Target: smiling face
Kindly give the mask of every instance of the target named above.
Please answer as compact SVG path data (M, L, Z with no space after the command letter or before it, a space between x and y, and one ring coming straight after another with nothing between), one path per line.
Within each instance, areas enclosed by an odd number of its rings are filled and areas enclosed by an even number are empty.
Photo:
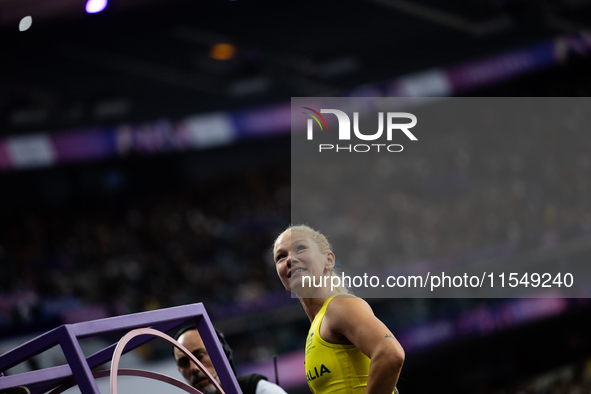
M219 392L204 373L184 354L179 350L175 348L174 354L178 369L186 381L193 387L205 394L216 394ZM188 330L179 337L178 342L190 351L203 365L214 378L220 383L219 379L203 342L197 330Z
M309 286L306 279L306 287L302 287L302 280L303 276L316 277L316 284L325 276L329 274L334 265L334 254L330 251L322 252L319 247L305 232L288 230L279 237L275 245L274 252L274 258L278 275L287 290L293 291L302 296L308 296L319 289Z

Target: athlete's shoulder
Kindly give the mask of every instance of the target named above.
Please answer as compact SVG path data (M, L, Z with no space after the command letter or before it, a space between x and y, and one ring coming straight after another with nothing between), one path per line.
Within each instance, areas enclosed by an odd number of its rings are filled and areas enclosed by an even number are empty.
M354 295L348 294L339 294L333 298L327 307L327 313L330 313L332 315L341 315L345 316L352 313L371 313L373 316L373 311L369 304L364 300Z
M372 309L366 301L358 297L352 296L343 296L339 295L330 302L327 308L324 321L327 323L325 327L328 333L341 341L345 339L347 344L354 344L355 333L362 327L376 319ZM360 322L365 323L360 325Z

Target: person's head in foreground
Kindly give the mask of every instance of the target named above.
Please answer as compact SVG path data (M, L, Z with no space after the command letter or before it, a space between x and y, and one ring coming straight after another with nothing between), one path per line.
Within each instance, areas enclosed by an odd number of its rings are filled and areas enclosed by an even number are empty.
M179 371L188 384L205 394L219 394L217 389L201 370L184 354L178 349L174 347L174 355L177 365ZM196 328L187 326L181 329L177 335L177 341L198 359L219 384L222 385L199 333ZM286 394L284 390L276 384L268 382L266 377L259 374L254 373L250 374L237 376L237 382L243 394ZM236 373L232 358L232 352L221 333L216 331L230 365L234 373Z
M274 244L273 252L277 273L285 288L296 293L311 323L305 347L305 369L309 387L314 394L388 394L396 392L396 385L405 357L403 349L391 332L374 314L368 303L361 299L347 293L346 288L332 288L331 281L334 274L335 256L325 236L319 232L305 225L291 226L278 236ZM322 279L322 286L310 286L306 275L319 284Z
M286 290L295 292L300 297L324 297L339 293L348 293L348 289L341 284L333 287L332 277L337 276L334 269L336 261L330 244L323 234L305 225L291 226L277 237L273 249L277 272Z
M179 349L175 348L174 355L178 369L181 374L188 384L206 394L217 394L218 391L213 384L199 368L196 364L191 361L188 356L182 353ZM184 332L178 337L177 341L196 357L216 380L221 385L219 378L207 351L199 333L196 329L189 329Z

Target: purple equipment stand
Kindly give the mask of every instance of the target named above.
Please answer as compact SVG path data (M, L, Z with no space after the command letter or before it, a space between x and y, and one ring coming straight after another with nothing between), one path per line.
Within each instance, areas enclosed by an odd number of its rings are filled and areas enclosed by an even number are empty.
M164 332L177 328L189 322L194 322L203 340L225 392L229 394L242 394L228 361L223 351L212 324L202 303L188 305L140 313L60 326L0 356L0 392L13 387L26 386L32 394L41 394L69 382L74 378L79 386L82 394L101 394L97 386L91 370L110 361L113 357L117 343L85 358L77 340L120 330L129 330L148 327ZM61 346L68 364L9 376L2 376L2 372L58 344ZM141 336L133 337L125 347L124 354L150 341L153 337Z

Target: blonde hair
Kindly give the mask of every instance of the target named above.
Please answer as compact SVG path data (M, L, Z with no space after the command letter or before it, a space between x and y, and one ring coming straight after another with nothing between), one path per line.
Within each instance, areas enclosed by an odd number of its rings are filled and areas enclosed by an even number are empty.
M306 234L318 247L321 253L325 254L330 252L333 253L332 247L327 238L320 232L307 225L301 224L295 225L291 224L288 228L278 235L278 236L275 240L273 247L273 254L277 246L277 243L282 236L289 232L294 231L302 232ZM347 286L342 283L336 289L338 293L351 294ZM334 266L330 273L332 276L338 276L338 269L336 269L336 261Z

